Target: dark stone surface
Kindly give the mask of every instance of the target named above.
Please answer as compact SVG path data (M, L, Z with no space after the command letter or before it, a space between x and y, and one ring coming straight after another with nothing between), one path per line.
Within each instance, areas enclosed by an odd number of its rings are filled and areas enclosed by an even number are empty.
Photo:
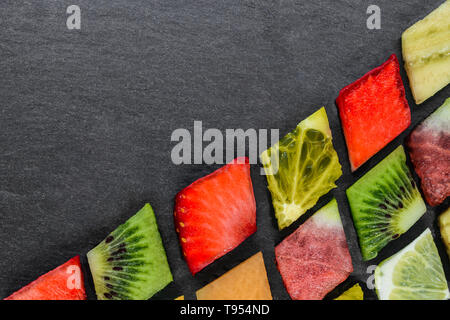
M437 208L429 208L425 216L407 233L392 243L372 262L366 263L362 261L345 193L347 187L404 141L412 126L352 175L334 101L340 89L382 63L394 52L401 59L400 39L402 31L436 7L442 0L375 1L382 11L382 30L367 30L366 25L368 1L336 0L219 1L125 0L69 1L31 0L27 1L1 0L0 7L0 248L0 299L77 254L83 255L148 201L154 207L175 281L155 297L171 299L181 294L192 299L196 290L258 251L263 251L274 299L288 298L274 263L274 246L333 196L337 198L355 268L353 275L329 296L333 297L359 280L368 298L375 298L374 292L366 288L367 266L378 263L405 246L427 227L431 227L449 278L449 263L439 236L435 217L448 206L448 201ZM280 128L280 134L286 133L322 105L326 107L344 174L338 182L339 188L320 199L316 206L290 228L278 232L264 175L260 177L258 166L253 166L252 175L257 203L258 231L242 245L198 274L195 278L190 275L179 248L172 220L173 200L176 193L191 182L218 167L205 165L173 165L170 156L172 131L178 128L193 129L193 120L202 120L205 128ZM413 102L406 75L403 69L402 74L415 125L439 106L450 93L449 86L419 107ZM82 12L82 26L80 31L66 29L66 8L72 4L80 5ZM92 283L88 280L89 299L95 298Z

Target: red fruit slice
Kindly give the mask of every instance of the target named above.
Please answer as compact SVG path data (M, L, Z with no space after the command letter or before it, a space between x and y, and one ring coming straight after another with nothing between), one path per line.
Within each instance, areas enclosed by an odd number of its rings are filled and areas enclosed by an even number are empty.
M412 131L406 142L411 157L411 161L417 173L421 180L421 185L426 201L432 206L436 206L442 203L450 194L450 98L448 98L443 105L434 112Z
M219 169L211 174L196 181L177 194L175 204L174 217L176 229L178 233L181 246L191 273L195 274L218 258L231 251L256 231L256 206L250 174L250 167L247 158L237 158L232 162Z
M354 171L406 129L411 123L410 109L406 99L403 83L399 72L400 68L397 58L393 53L385 63L371 71L355 82L342 89L336 100L347 145L352 171Z
M347 244L345 235L339 215L336 199L332 201L317 212L275 248L276 262L283 279L284 284L291 298L295 300L317 300L321 299L349 276L353 269L352 263Z
M5 299L6 300L86 300L83 276L81 269L80 258L76 256L64 264L40 277L36 280Z

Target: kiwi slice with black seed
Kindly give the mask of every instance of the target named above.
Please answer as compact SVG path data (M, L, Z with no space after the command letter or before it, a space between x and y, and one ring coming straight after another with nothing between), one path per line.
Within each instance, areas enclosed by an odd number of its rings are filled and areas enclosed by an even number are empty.
M87 255L91 272L93 277L96 292L98 300L146 300L162 289L173 280L157 225L154 213L150 205L146 204L142 209L126 222L120 226L109 235L96 247L90 251Z
M363 259L367 261L376 257L379 251L391 241L407 231L426 211L426 207L421 195L406 163L406 157L403 147L400 146L354 184L346 191L359 240Z

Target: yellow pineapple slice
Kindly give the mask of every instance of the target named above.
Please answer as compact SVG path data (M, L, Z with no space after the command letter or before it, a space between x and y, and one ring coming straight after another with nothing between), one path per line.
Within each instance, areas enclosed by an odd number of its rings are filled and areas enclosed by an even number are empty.
M363 293L362 289L358 283L343 293L337 298L334 300L363 300Z
M403 57L411 88L416 103L419 104L423 102L450 83L450 0L448 0L422 20L419 21L407 29L402 36L402 47Z
M450 208L448 208L445 212L440 215L439 220L439 224L440 228L441 236L446 247L449 258L450 258Z

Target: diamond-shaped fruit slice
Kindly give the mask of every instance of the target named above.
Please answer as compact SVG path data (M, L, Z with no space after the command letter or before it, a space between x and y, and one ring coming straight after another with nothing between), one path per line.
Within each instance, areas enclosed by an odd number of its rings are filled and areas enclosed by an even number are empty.
M98 245L87 254L90 268L94 282L96 292L98 300L147 300L170 283L173 279L167 259L154 212L150 204L146 204L141 210L112 232Z
M440 6L423 19L414 24L405 31L402 36L402 49L405 66L409 79L411 89L417 105L423 102L450 83L450 1L447 0Z
M364 300L364 295L362 290L359 284L355 284L355 285L343 293L337 298L334 300Z
M434 112L412 131L406 142L414 168L421 180L421 186L425 196L426 201L432 206L436 206L443 202L450 194L450 98L448 98L443 105Z
M297 300L317 300L321 299L349 276L353 271L353 267L338 209L337 203L334 199L319 210L293 233L281 242L275 249L276 262L286 288L292 299Z
M76 256L57 268L43 275L25 287L14 293L4 300L86 300L85 290L82 269L81 271L80 257Z
M346 191L358 236L362 254L364 260L369 260L375 258L380 250L392 240L397 238L411 228L426 211L426 206L406 164L406 155L402 146L400 146L357 181Z
M319 198L327 193L336 186L335 182L342 174L341 166L336 152L332 143L332 137L325 108L322 107L308 118L299 123L295 129L284 137L276 144L261 154L261 161L264 167L279 229L283 229L291 224L307 211L315 205Z
M375 281L377 294L380 300L447 300L450 296L449 291L441 260L430 230L426 229L422 234L406 247L394 255L380 263L375 271Z
M411 121L410 109L406 100L404 88L400 74L400 68L396 55L392 55L383 65L374 69L355 82L342 89L336 101L338 108L346 142L352 171L358 168L395 138L409 126Z
M238 246L248 237L256 231L256 206L250 174L250 166L247 158L243 157L235 160L212 173L192 183L177 194L175 202L174 217L175 227L178 234L181 247L190 271L194 275L212 262L226 254Z
M448 256L450 259L450 209L449 207L446 211L439 216L439 224L441 236L444 243L446 247Z
M272 297L265 266L262 253L260 252L253 256L232 269L220 277L199 290L196 293L198 300L272 300Z

